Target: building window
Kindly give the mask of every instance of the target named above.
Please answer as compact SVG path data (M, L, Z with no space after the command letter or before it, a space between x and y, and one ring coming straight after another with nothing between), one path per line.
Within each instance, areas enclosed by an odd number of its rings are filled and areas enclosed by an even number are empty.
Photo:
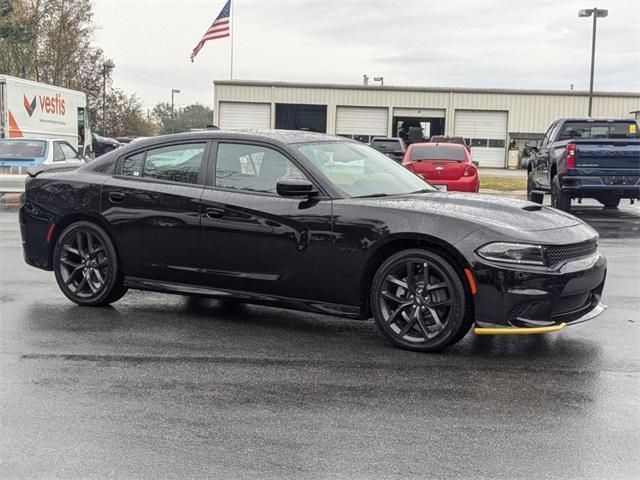
M487 139L479 139L473 138L472 137L470 146L473 147L487 147Z
M503 139L490 139L489 138L488 143L489 148L504 148L505 146L505 140Z
M380 135L366 135L352 134L354 135L348 134L339 134L338 136L351 139L358 141L362 143L369 144L374 137L380 137Z

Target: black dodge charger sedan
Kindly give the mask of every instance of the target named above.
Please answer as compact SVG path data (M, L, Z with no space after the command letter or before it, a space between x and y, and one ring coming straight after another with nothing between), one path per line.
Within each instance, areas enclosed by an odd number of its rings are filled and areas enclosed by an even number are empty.
M75 170L35 170L29 176L19 217L26 263L53 272L61 290L74 303L95 307L117 301L129 288L236 300L362 319L374 317L382 333L399 347L420 351L437 351L460 340L474 324L476 334L551 332L598 315L605 308L600 302L607 262L597 248L597 232L572 215L529 202L480 195L438 192L422 179L368 146L341 138L315 133L276 130L247 132L210 131L166 136L135 142Z

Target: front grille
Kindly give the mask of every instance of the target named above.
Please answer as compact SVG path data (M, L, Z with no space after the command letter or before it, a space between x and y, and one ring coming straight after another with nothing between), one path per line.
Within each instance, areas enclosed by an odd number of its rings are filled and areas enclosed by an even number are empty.
M515 320L519 317L528 309L531 304L528 302L524 302L526 303L522 303L512 306L514 307L511 307L507 314L507 317L508 321Z
M637 183L639 176L602 176L602 180L605 185L634 185Z
M591 300L591 296L590 291L586 293L580 294L563 297L560 297L555 304L552 311L552 316L556 316L561 315L579 310L585 306Z
M594 254L597 250L597 243L594 239L590 241L574 244L559 246L547 246L545 249L546 253L546 257L550 266L556 265L561 262L588 256Z

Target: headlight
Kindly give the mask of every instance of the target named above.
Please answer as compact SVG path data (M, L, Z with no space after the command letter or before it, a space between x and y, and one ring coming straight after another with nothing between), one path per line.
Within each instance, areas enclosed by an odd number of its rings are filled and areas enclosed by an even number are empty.
M483 258L491 261L520 264L537 265L547 265L544 254L543 246L538 245L498 242L486 244L476 251Z

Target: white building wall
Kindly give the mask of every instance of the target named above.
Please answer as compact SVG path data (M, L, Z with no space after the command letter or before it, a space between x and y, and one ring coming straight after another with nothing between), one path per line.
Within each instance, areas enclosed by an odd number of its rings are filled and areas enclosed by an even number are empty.
M586 116L588 97L584 92L529 92L447 89L417 89L371 86L342 86L293 84L240 81L215 81L214 94L214 123L218 124L218 101L252 102L267 102L272 104L271 112L275 112L275 103L314 104L327 105L327 133L335 133L336 106L376 106L389 108L388 136L391 134L392 108L446 109L445 130L447 134L453 135L455 110L477 110L508 111L508 131L522 133L544 133L551 122L559 118L573 116ZM592 115L604 117L634 117L630 112L640 110L640 92L631 94L595 93ZM275 113L272 113L272 126L275 125Z

